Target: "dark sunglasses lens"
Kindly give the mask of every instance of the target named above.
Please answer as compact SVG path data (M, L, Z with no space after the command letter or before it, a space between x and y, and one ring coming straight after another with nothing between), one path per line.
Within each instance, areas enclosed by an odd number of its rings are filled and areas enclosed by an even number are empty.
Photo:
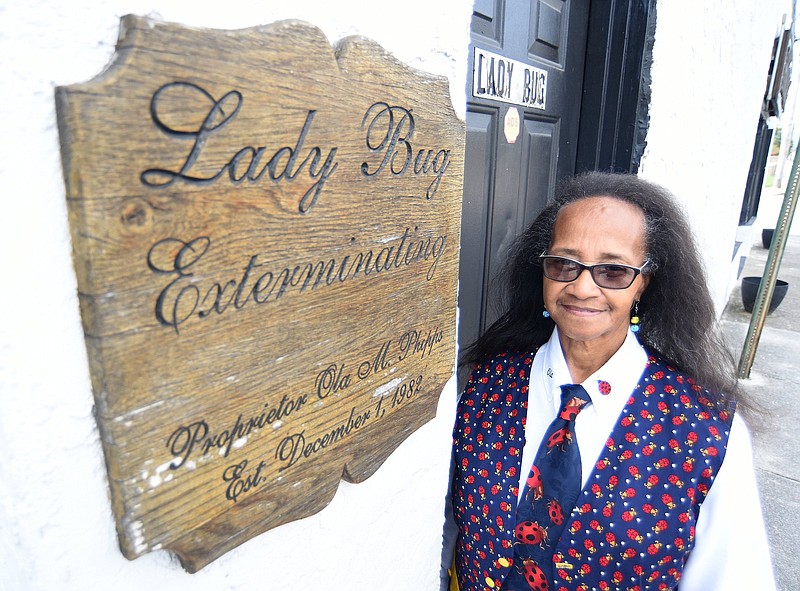
M633 269L628 267L615 265L597 265L592 270L592 275L594 280L598 286L613 289L623 289L629 287L635 278L637 272Z
M551 257L543 259L543 270L545 275L552 280L566 282L574 280L579 274L582 268L577 263L568 259L556 257Z

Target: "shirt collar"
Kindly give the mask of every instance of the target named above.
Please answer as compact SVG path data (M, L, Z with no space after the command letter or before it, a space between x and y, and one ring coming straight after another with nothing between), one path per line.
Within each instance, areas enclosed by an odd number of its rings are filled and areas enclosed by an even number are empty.
M619 413L621 398L623 403L628 399L638 382L647 361L647 354L633 332L629 330L623 343L617 351L603 366L581 383L592 399L592 405L598 414ZM560 385L573 383L560 343L556 327L549 340L542 348L543 359L541 379L550 400L556 405L560 404Z

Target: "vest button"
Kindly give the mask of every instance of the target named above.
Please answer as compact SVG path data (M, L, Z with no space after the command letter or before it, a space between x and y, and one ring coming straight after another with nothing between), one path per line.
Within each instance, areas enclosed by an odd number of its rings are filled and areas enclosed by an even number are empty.
M488 577L488 575L485 579L486 584L491 588L495 588L495 584L491 577Z
M507 558L503 557L502 557L498 559L498 564L504 568L510 566L510 563Z

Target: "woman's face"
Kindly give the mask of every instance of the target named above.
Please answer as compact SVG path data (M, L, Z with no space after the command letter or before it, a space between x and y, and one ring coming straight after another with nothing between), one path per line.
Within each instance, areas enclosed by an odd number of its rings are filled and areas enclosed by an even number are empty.
M638 207L615 198L599 196L586 198L566 205L560 212L556 220L548 254L571 258L588 265L603 263L618 263L638 267L644 264L646 251L644 214ZM648 277L639 274L628 289L609 289L597 287L589 271L584 271L572 282L559 282L544 278L543 290L545 306L558 327L563 347L578 343L614 352L623 342L630 323L630 312L634 301L639 300L649 281Z

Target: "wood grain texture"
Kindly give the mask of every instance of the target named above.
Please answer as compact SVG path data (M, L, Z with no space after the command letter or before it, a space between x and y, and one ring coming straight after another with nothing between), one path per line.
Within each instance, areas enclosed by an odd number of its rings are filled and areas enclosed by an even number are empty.
M131 559L155 549L172 549L191 573L261 532L320 511L329 503L341 478L357 483L369 477L410 434L434 416L439 395L454 369L456 297L465 128L452 109L446 80L410 69L367 38L346 38L333 47L316 27L292 20L240 31L204 30L124 16L115 60L93 81L55 90L75 268L95 401L122 553Z

